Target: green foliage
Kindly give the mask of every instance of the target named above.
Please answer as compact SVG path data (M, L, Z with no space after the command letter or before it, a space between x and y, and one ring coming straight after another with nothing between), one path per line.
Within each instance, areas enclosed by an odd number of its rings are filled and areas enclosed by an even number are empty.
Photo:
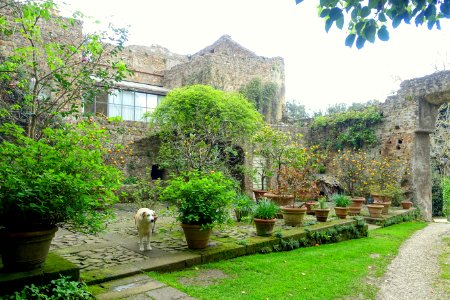
M238 193L234 199L233 204L234 210L235 208L236 215L239 215L238 222L241 218L245 218L251 216L255 207L255 201L246 195L241 193Z
M81 282L75 281L71 281L69 277L60 276L61 278L53 280L49 283L50 284L37 286L33 284L25 286L22 290L10 296L6 296L1 299L22 300L27 300L31 299L38 300L84 300L95 299L92 295L87 289L86 284Z
M192 171L185 172L180 175L169 180L167 185L160 195L160 200L175 203L178 207L178 213L177 220L184 224L196 225L200 225L204 227L212 227L216 224L224 224L229 218L229 210L233 200L236 195L234 182L225 176L220 172L211 172Z
M274 219L277 215L279 211L279 207L274 203L271 201L267 199L260 199L256 206L256 207L253 213L253 217L259 219L268 219L266 220Z
M370 106L362 110L358 111L354 110L323 116L319 116L315 117L311 125L312 132L322 132L326 134L327 138L324 144L324 148L330 148L334 150L337 150L345 148L359 149L365 146L370 146L376 144L377 140L373 126L383 121L379 109L374 106Z
M289 123L298 124L302 124L302 121L309 118L309 116L304 105L299 104L294 101L287 101L286 104L286 108L284 118L284 122Z
M124 62L118 56L119 51L123 49L123 44L126 40L126 31L122 29L116 29L111 27L109 33L87 34L81 37L81 16L80 12L69 18L61 18L53 15L53 11L59 10L57 4L53 1L8 1L9 5L1 5L0 10L0 20L0 34L15 41L13 51L0 58L0 121L16 123L26 129L26 135L31 138L40 139L44 128L59 122L60 119L80 111L81 99L87 102L92 101L95 95L100 92L108 92L115 82L122 80L129 73ZM107 38L109 47L105 47L104 42ZM53 33L48 31L50 27L54 28ZM45 28L41 27L45 23Z
M130 176L126 178L121 182L124 184L136 184L138 181L137 177L133 176Z
M172 90L150 117L151 127L157 131L161 138L162 142L159 153L160 166L178 171L185 170L201 170L205 171L216 170L227 171L226 165L230 167L239 163L239 152L234 145L243 144L251 137L262 124L262 117L242 95L234 93L226 93L208 86L200 85L195 85Z
M324 209L328 208L327 200L326 197L320 197L318 200L318 204L320 209Z
M447 177L442 180L442 185L443 205L443 211L442 209L444 216L450 217L450 178L448 177Z
M404 1L393 1L371 0L367 1L357 0L358 1L348 0L341 1L333 0L321 0L319 7L319 16L325 20L325 30L328 32L333 25L340 29L346 28L349 33L344 43L350 47L356 42L356 47L359 49L363 47L366 41L374 43L377 37L383 41L389 40L389 33L386 26L390 23L394 29L402 23L409 24L413 21L416 26L426 23L429 30L435 28L440 29L440 19L446 18L450 18L450 0L444 0L440 1L426 0L414 1L410 0ZM304 0L296 0L297 5Z
M331 197L331 201L333 201L337 207L348 207L350 204L352 202L350 197L342 194L333 194Z
M276 83L270 82L263 83L261 79L257 77L252 79L248 84L244 86L240 89L240 93L244 95L251 103L253 103L257 110L266 117L270 117L272 110L273 106L278 98L278 86ZM269 119L265 121L271 121Z
M118 188L121 174L116 168L105 164L106 149L101 146L107 142L107 135L105 130L101 130L95 123L82 122L76 125L67 125L62 129L54 129L48 128L43 130L43 137L38 141L23 135L23 129L11 124L5 124L0 128L0 132L15 142L3 141L0 145L0 224L8 226L27 226L31 224L52 225L69 221L75 228L94 232L102 229L111 215L111 206L118 200L113 190Z

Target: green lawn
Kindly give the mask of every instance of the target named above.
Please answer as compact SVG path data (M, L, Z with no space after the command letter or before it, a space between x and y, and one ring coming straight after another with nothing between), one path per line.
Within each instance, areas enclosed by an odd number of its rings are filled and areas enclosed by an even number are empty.
M367 278L381 276L389 263L396 254L400 245L417 230L424 228L427 223L415 222L410 222L371 231L368 238L306 248L301 248L294 251L252 255L215 263L203 265L190 269L177 272L161 274L150 271L149 276L183 291L193 297L200 299L336 299L348 297L353 298L373 299L377 291L376 287L367 283ZM219 270L226 274L227 278L218 279L208 278L204 275L209 270ZM180 283L181 278L191 278L192 283ZM209 283L204 283L205 276Z

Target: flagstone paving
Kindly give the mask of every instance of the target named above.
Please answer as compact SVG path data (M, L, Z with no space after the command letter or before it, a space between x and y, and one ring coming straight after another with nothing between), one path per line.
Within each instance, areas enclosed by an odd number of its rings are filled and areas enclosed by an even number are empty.
M159 300L166 299L170 300L177 299L187 300L192 298L183 293L154 280L143 274L144 271L177 269L208 261L211 257L204 257L202 252L188 250L182 230L168 210L163 206L156 208L158 219L151 243L153 250L143 252L139 251L138 239L133 217L137 209L131 204L121 204L116 207L116 219L109 224L106 232L98 235L92 235L73 232L68 227L59 229L52 243L51 251L60 255L80 267L80 275L82 280L93 286L93 291L98 299L154 299ZM256 234L254 226L244 223L237 223L233 226L226 226L214 229L208 249L213 251L209 255L218 255L224 259L231 257L226 253L214 253L222 243L230 246L230 238L235 246L243 248L245 253L245 246L239 246L239 241L243 241L253 238ZM293 228L284 226L283 221L278 220L274 231L285 230L293 230ZM311 225L316 223L315 216L306 216L306 222ZM337 220L333 215L329 220Z

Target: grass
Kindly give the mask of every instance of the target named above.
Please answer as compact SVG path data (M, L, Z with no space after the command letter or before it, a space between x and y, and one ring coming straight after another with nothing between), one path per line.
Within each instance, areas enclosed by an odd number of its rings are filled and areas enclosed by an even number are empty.
M442 241L443 245L442 251L440 257L439 256L440 276L436 282L436 286L444 292L442 293L446 293L450 294L450 241L450 237L444 237Z
M149 276L185 292L191 296L200 299L336 299L350 297L354 297L366 299L374 299L377 291L377 287L367 282L368 277L380 277L385 271L387 266L396 254L401 244L416 231L425 227L427 223L415 222L410 222L371 231L369 237L350 241L307 248L301 248L293 251L247 256L225 261L203 265L191 269L170 273L162 274L150 271ZM219 270L226 274L227 278L214 279L208 278L209 284L203 284L202 275L209 270ZM193 283L187 284L180 284L180 278L190 278Z

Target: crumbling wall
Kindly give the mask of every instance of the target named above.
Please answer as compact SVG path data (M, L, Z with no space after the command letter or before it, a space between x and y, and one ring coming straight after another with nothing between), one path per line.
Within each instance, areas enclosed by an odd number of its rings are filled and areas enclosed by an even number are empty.
M190 57L188 62L177 65L165 72L164 81L164 86L170 89L187 85L196 84L207 84L219 89L227 91L238 91L255 78L259 78L264 82L272 82L277 84L279 90L277 91L278 98L273 101L272 111L270 115L266 116L266 120L271 123L276 123L280 121L285 102L285 86L284 61L281 57L269 58L259 56L235 42L226 34L213 44L198 52Z

